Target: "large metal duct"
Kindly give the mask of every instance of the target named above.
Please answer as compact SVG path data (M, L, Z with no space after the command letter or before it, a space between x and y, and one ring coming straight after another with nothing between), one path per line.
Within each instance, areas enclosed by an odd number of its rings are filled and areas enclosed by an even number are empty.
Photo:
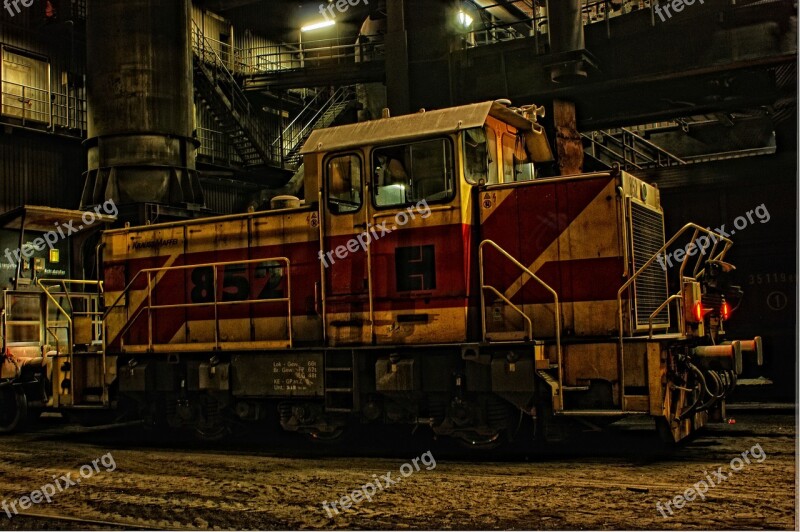
M82 201L84 207L113 199L124 210L142 212L143 205L156 204L198 209L204 202L195 166L196 141L193 137L192 55L190 37L190 0L88 0L87 5L87 39L88 169Z
M585 47L584 34L580 0L547 0L547 7L548 24L551 53L555 55L560 54L564 57L569 57L571 52L583 51ZM587 74L583 62L570 57L564 61L551 67L551 79L558 82L569 82L586 78Z

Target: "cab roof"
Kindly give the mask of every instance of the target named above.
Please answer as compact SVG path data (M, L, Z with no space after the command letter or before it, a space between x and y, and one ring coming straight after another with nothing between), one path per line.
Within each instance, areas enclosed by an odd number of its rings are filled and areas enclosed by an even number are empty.
M489 115L511 125L524 132L531 132L546 140L541 127L498 102L489 101L432 111L421 111L417 113L316 130L311 133L300 153L307 154L337 151L368 145L378 145L393 142L401 142L421 137L451 134L462 130L483 127Z

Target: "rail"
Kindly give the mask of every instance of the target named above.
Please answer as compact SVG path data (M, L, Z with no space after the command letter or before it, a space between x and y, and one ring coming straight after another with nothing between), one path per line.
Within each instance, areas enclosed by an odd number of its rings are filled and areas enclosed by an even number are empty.
M214 349L221 349L220 337L219 306L230 307L240 305L249 305L269 303L287 303L287 310L288 348L293 346L292 312L291 305L291 264L289 259L285 257L269 257L248 260L219 262L143 269L138 271L113 303L107 307L103 317L103 321L107 329L107 317L131 290L135 282L142 276L146 276L147 280L146 291L146 299L144 304L125 325L118 334L122 346L124 346L124 336L143 313L147 311L148 351L154 352L153 331L153 310L161 310L187 308L214 307ZM233 265L263 264L268 262L279 262L285 264L286 274L286 297L276 298L263 298L234 301L219 301L218 279L219 280L218 268ZM199 268L212 268L214 292L212 301L205 302L158 305L153 305L153 278L168 271L179 271ZM104 339L108 336L105 330Z
M340 38L309 41L299 41L295 43L283 43L278 46L261 47L242 50L242 56L248 58L252 63L246 66L246 74L256 74L287 70L296 70L308 67L312 67L345 64L351 64L376 60L383 58L385 54L383 35L359 35L356 40Z
M536 51L540 53L540 45L539 38L543 39L541 46L543 51L548 33L549 17L545 14L538 14L536 10L531 17L520 18L512 22L495 22L495 17L489 13L489 9L505 7L503 3L497 3L486 6L478 7L479 11L487 13L490 18L489 22L481 27L467 32L465 42L467 47L483 46L516 39L534 37ZM597 23L605 23L607 34L611 34L610 20L625 15L646 10L650 12L650 25L655 27L656 21L655 3L648 0L626 0L621 4L616 4L610 0L581 0L582 25L586 26ZM526 28L526 32L521 31Z
M658 166L670 166L687 164L687 162L679 157L669 152L638 134L627 128L621 128L623 135L623 143L636 154L642 156L647 160ZM651 153L655 154L655 158L651 155L636 149L636 142L647 148Z
M198 25L192 20L192 46L201 70L215 85L227 100L226 105L231 111L234 117L253 137L255 148L260 151L265 151L262 155L266 162L270 158L274 159L274 154L266 153L268 144L267 137L257 120L255 120L256 110L250 102L226 61L222 59L212 40L206 37Z
M616 130L593 131L589 134L581 133L581 137L590 143L591 155L597 159L601 159L597 152L598 148L614 162L619 162L626 169L641 169L645 167L665 167L689 164L688 162L658 146L635 132L626 128L620 128ZM614 145L620 151L616 151L606 144Z
M641 274L645 271L673 244L685 233L691 229L695 229L689 245L695 246L700 233L704 233L714 243L708 255L708 260L722 260L727 252L733 244L731 240L691 222L683 226L680 230L655 252L651 258L635 272L631 276L619 289L617 295L618 337L618 360L620 391L620 405L624 407L623 403L624 389L624 324L622 298L623 294ZM692 273L696 278L703 270L699 269L705 255L694 254L696 263ZM681 263L679 274L682 288L684 280L683 274L691 256L687 252ZM653 315L657 315L670 300L674 299L674 294L664 302L650 318L650 334L652 338L652 321ZM679 330L685 332L685 316L681 311ZM722 250L717 253L720 242L725 242Z
M217 54L230 73L247 76L285 70L293 70L306 67L308 63L312 65L353 63L369 61L384 58L384 41L382 35L359 35L355 38L335 38L310 41L284 42L248 48L240 48L225 42L205 36L203 31L196 22L192 21L193 41L197 43L202 42L208 50Z
M322 110L331 100L334 96L330 96L326 102L322 100L328 93L324 91L319 91L315 95L289 124L282 131L279 137L274 140L272 144L272 151L280 154L280 159L283 164L291 152L293 152L302 138L302 131L316 120Z
M49 130L54 131L57 127L78 132L78 136L83 137L86 130L86 99L31 86L3 80L0 89L0 116L19 120L23 126L30 125L46 126Z
M236 157L228 138L228 135L221 131L207 128L197 127L197 138L200 143L197 152L198 156L207 157L212 164L217 163L224 163L229 166L233 160L238 163L242 161Z
M301 145L308 136L312 130L322 127L327 127L335 120L336 116L331 114L336 112L340 106L350 101L354 94L354 89L350 86L344 86L337 88L325 101L321 100L330 93L319 92L283 131L280 137L273 142L273 150L280 149L281 160L293 163L298 162L288 160L302 147Z
M72 306L72 299L76 297L95 301L95 308L99 309L99 303L103 293L103 281L54 279L38 279L36 283L59 314L65 318L67 325L56 325L51 328L65 328L68 336L66 344L69 367L75 369L73 344L74 338L74 328L73 315L90 316L95 333L100 335L102 343L102 350L100 354L102 377L101 382L105 383L105 378L107 371L107 366L105 346L105 336L102 329L102 318L99 322L96 318L104 315L100 310L88 311L76 311ZM63 291L55 293L55 295L64 295L71 306L68 312L54 296L52 288L59 288ZM50 321L45 310L44 323L45 330L56 338L57 354L62 354L58 350L58 335L51 330ZM97 292L71 292L68 286L72 285L87 287L96 287ZM70 377L69 381L71 402L74 407L75 402L74 385L76 380ZM102 402L106 407L109 403L108 390L104 383L102 390Z
M657 251L649 260L630 276L628 280L622 285L617 294L617 308L619 332L619 343L621 349L624 335L622 304L622 295L639 276L643 272L649 268L661 255L685 233L691 229L695 229L689 244L694 246L700 234L703 233L714 242L712 247L708 254L708 260L722 260L733 243L730 239L693 223L689 223L684 226ZM705 256L695 253L693 275L695 279L702 271L700 267ZM683 280L683 275L691 256L687 252L681 263L679 277ZM724 243L723 249L717 253L720 242Z
M486 323L486 308L484 291L488 289L500 297L503 301L524 318L528 326L528 340L533 340L533 332L532 321L521 309L492 286L484 284L484 247L489 245L523 272L528 275L553 296L554 304L554 323L558 365L560 405L563 405L563 359L561 341L561 324L559 300L557 292L525 266L518 261L510 254L492 240L483 240L479 246L479 276L481 288L480 298L481 304L482 341L487 342Z
M651 339L653 338L653 322L655 318L659 313L663 311L666 306L671 302L675 300L683 300L683 295L679 293L680 294L675 294L669 297L658 307L651 313L648 319L648 325L649 329L648 338ZM682 319L679 323L681 324L679 331L682 336L684 332L684 323Z
M478 28L465 31L464 44L468 47L488 45L510 40L534 37L536 54L541 53L548 41L548 16L536 10L532 11L533 16L523 17L511 22L496 22L496 18L488 11L494 8L504 8L508 3L499 1L490 5L476 7L489 21ZM611 20L635 13L648 12L647 20L651 28L663 22L663 15L658 15L656 10L659 0L625 0L613 2L612 0L580 0L583 26L587 26L601 23L605 24L607 37L611 37ZM717 5L727 4L732 7L739 7L771 0L718 0ZM666 2L660 1L661 6ZM545 3L537 1L540 5Z

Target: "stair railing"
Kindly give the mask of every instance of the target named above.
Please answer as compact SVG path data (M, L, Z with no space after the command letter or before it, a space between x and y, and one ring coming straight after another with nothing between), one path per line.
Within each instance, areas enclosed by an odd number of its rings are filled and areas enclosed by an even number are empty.
M509 299L493 286L485 284L485 274L484 247L490 246L552 295L554 304L554 323L558 365L559 402L563 406L563 358L561 342L561 319L558 293L550 286L496 243L491 240L483 240L479 246L479 272L482 338L483 342L487 342L485 290L489 290L506 303L513 310L525 319L527 340L533 340L533 329L531 319L516 305L512 303Z
M592 156L598 159L598 148L601 157L604 155L628 169L640 170L645 167L665 167L688 164L686 161L646 139L635 132L626 128L621 128L612 130L594 131L589 134L580 134L583 138L589 142Z
M353 87L349 86L338 87L325 102L320 105L316 106L322 93L318 94L297 116L284 131L280 139L284 142L281 147L283 160L289 160L297 152L313 130L329 126L336 118L341 109L337 107L342 105L352 100L355 93Z
M303 129L305 123L311 120L327 102L322 100L328 95L327 91L318 91L315 95L298 114L283 130L280 137L274 140L272 144L273 148L283 150L283 155L291 150L286 150L285 146L293 140L297 136L296 131ZM279 146L282 141L283 145Z
M682 165L687 164L684 160L629 129L625 128L621 128L623 135L623 143L628 145L633 149L636 154L641 154L649 161L659 167ZM647 150L649 154L643 152L643 150Z
M249 133L255 148L266 163L269 158L269 152L265 149L268 144L267 138L257 121L252 118L255 111L244 91L215 49L211 40L207 38L197 24L193 20L193 48L199 60L200 68L210 81L220 90L227 100L226 104L230 109L236 121ZM221 79L225 85L220 84Z
M75 326L73 316L82 316L90 318L94 337L102 343L102 350L100 356L101 360L102 404L107 407L109 403L108 387L106 383L107 366L104 330L102 326L102 319L103 313L100 309L102 304L103 290L103 281L52 279L39 279L35 282L57 313L64 318L65 325L57 325L51 328L49 316L44 315L45 329L58 341L58 335L51 329L56 328L64 328L67 334L66 353L70 368L75 368L74 357ZM73 307L72 298L79 298L92 303L86 310L76 311ZM74 407L75 398L74 379L69 379L70 398ZM70 309L64 308L54 295L63 296L68 304ZM95 288L94 292L81 291L77 292L71 292L69 287L74 285L84 290ZM61 290L54 293L56 288Z

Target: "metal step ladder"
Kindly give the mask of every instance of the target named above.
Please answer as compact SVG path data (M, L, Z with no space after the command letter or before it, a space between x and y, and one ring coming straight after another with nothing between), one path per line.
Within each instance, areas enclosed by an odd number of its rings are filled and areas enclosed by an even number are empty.
M109 406L109 394L107 378L107 362L104 350L102 315L103 283L98 281L60 280L41 280L36 281L42 298L42 344L52 346L53 350L42 354L52 361L53 406L67 406L75 408L99 408Z
M358 405L357 388L357 373L355 365L355 351L346 350L344 351L328 351L325 355L325 393L325 411L332 412L350 413L354 411Z

